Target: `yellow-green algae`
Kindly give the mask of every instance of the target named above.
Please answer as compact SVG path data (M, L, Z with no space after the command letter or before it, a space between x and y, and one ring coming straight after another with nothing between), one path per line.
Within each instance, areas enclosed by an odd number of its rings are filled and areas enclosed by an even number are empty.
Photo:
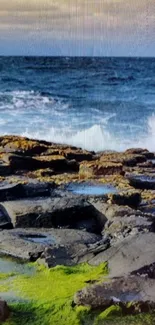
M36 272L31 275L19 274L10 277L8 285L8 274L6 278L6 289L14 292L22 300L10 305L11 309L11 317L3 324L8 325L87 325L151 325L155 324L155 314L145 314L136 316L120 317L122 313L120 306L111 306L105 312L97 311L91 311L90 307L76 306L72 303L74 295L76 292L86 286L88 281L89 282L94 280L101 281L108 272L106 263L97 267L86 264L83 264L72 267L58 266L49 270L42 267L36 266ZM2 280L6 277L1 276ZM2 286L4 286L4 280L3 282Z
M72 305L73 297L77 290L79 290L86 286L88 281L99 280L103 279L103 277L108 272L106 264L102 264L98 267L90 266L87 264L83 264L72 267L58 266L49 270L42 267L36 267L36 272L32 275L18 275L12 278L11 276L9 283L11 291L15 292L16 295L22 299L25 299L25 303L19 302L11 306L13 311L11 318L4 324L11 325L27 325L25 324L34 325L56 325L61 323L61 325L79 325L83 324L83 317L89 319L92 317L89 308L79 307L73 307ZM8 281L6 285L8 286Z

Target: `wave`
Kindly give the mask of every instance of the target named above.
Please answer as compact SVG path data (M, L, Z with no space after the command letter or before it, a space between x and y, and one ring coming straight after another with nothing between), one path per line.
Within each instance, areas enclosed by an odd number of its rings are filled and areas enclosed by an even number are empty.
M145 148L151 151L155 151L155 115L154 115L148 119L148 132L145 136L140 139L135 138L134 140L126 139L122 136L123 137L117 137L113 134L108 131L109 130L104 129L99 125L95 125L87 129L79 131L75 133L68 132L64 130L60 130L55 128L52 128L45 133L39 132L40 131L31 133L27 130L26 132L22 133L22 137L23 136L31 137L37 139L42 139L53 142L64 144L73 145L85 149L98 152L98 151L107 150L123 151L129 148L136 148L138 147Z

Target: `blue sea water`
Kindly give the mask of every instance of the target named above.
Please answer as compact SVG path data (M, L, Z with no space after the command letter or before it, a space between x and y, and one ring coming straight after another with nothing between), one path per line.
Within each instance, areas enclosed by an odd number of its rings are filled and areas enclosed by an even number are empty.
M144 147L155 151L155 58L79 58L59 57L55 58L35 57L0 57L0 134L15 134L57 142L71 144L91 150L97 151L106 149L115 150L123 150L130 147Z

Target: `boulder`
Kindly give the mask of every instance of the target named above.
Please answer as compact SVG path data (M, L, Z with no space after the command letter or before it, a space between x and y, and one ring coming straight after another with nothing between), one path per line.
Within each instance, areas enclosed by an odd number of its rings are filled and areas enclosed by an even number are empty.
M10 315L10 311L6 301L0 299L0 322L4 322L9 316Z

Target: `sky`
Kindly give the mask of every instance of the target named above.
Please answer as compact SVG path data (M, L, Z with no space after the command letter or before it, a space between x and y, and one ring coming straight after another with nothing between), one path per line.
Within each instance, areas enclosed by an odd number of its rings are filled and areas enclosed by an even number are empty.
M0 55L37 55L92 56L155 56L155 0L0 0Z

